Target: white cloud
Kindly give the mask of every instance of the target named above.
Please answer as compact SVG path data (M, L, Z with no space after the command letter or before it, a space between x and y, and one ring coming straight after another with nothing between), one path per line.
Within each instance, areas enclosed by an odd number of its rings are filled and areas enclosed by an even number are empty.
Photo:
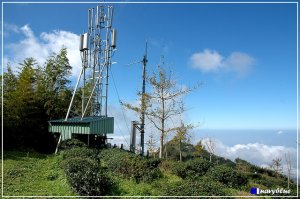
M10 32L15 33L19 33L19 27L14 24L5 23L3 24L4 26L4 31L3 29L4 33L4 37L5 36L9 35Z
M251 69L251 67L254 61L254 58L245 53L238 52L234 52L225 60L224 64L227 70L235 72L239 75L237 76L243 76L247 74Z
M249 73L254 62L254 58L253 58L249 55L245 53L239 52L232 52L228 57L224 57L218 52L214 50L206 49L202 52L200 52L192 54L189 61L190 61L190 65L194 68L201 70L203 72L215 72L213 73L221 72L231 72L235 73L238 77L241 77Z
M130 140L130 135L131 121L137 120L138 119L133 111L130 111L123 108L123 112L121 107L119 106L117 107L113 105L109 105L108 108L108 115L114 117L115 123L114 130L114 134L108 136L113 138L115 138L110 141L109 142L113 144L117 144L119 147L121 143L122 144L123 144L125 148L129 148Z
M218 53L218 52L207 49L206 48L203 52L195 53L192 55L190 59L192 67L197 68L204 72L215 72L221 69L223 64L223 62L222 64L224 58L223 57L223 56Z
M296 162L297 156L297 152L295 148L288 147L282 146L275 146L267 145L259 143L237 144L233 146L228 146L224 144L219 140L215 140L216 147L215 150L215 154L232 160L233 162L236 158L240 158L262 167L268 167L274 158L281 158L283 167L286 168L286 165L284 156L286 153L290 153L293 170L293 175L297 175ZM207 142L208 138L203 139L203 143Z
M111 139L107 142L111 143L112 147L115 143L117 147L120 148L121 146L121 144L123 144L123 148L128 150L130 148L127 143L130 138L129 135L123 136L124 135L119 136L113 135L109 136L111 135L108 135L108 138L113 138Z
M66 47L68 52L68 58L71 66L73 67L72 72L72 76L77 76L80 70L81 64L81 60L80 53L78 49L79 43L79 36L71 32L60 30L56 30L49 32L43 32L37 37L32 30L29 25L24 25L23 27L19 28L13 25L10 25L15 33L21 34L24 38L16 42L5 45L5 49L4 53L5 55L4 60L6 60L5 65L9 62L13 65L20 63L26 58L32 57L36 59L36 60L39 65L43 65L47 58L54 53L58 53L62 47Z
M276 133L279 135L285 133L281 130Z

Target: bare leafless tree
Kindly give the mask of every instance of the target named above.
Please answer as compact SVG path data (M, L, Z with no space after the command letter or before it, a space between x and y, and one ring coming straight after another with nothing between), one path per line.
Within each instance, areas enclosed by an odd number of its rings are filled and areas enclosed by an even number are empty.
M150 133L148 141L147 140L146 144L148 147L148 149L151 156L152 154L155 158L157 149L156 146L157 140L155 140L153 133Z
M280 158L275 158L274 160L273 158L271 165L271 169L275 172L277 177L279 177L279 175L282 171L282 161L281 163L282 159Z
M185 109L182 97L189 93L200 85L195 86L194 88L182 87L178 88L178 86L172 75L172 72L170 71L167 73L162 67L158 67L158 72L153 74L150 78L149 81L153 91L149 95L149 100L151 107L147 111L147 117L152 123L155 127L160 133L160 147L159 158L162 158L164 149L165 137L169 132L176 130L178 126L167 127L166 125L168 121L172 119L174 116L182 114L185 110Z
M290 153L288 152L289 153L285 153L286 168L288 180L288 190L290 186L291 173L292 169L291 162Z
M163 67L158 66L157 72L153 72L152 76L147 80L150 84L151 88L151 92L146 94L141 98L145 100L141 102L141 106L135 106L131 104L126 103L122 103L123 106L134 111L138 113L144 112L153 125L160 133L160 137L159 158L162 158L164 149L165 137L168 133L176 130L178 126L171 126L167 127L167 122L173 118L174 116L182 114L185 110L183 101L183 97L200 86L200 84L198 84L192 88L186 87L179 87L174 79L171 69L168 73Z
M209 152L210 158L210 162L212 162L212 155L214 155L215 151L215 145L216 147L215 140L213 140L210 136L206 142L204 142L204 146L207 151Z

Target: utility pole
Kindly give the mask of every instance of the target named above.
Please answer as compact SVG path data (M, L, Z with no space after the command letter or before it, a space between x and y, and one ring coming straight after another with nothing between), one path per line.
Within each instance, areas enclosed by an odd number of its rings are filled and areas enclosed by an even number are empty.
M146 65L148 61L147 58L147 40L146 43L145 54L142 61L143 67L143 71L142 76L143 80L142 85L142 90L141 107L142 105L141 112L141 145L141 149L140 154L143 155L144 155L144 136L145 130L144 132L145 120L145 106L146 108L145 99L145 91L146 73Z
M147 58L147 40L146 42L145 49L145 53L142 60L137 62L134 62L130 64L127 65L130 65L140 63L142 63L142 90L141 94L142 94L141 98L140 119L142 121L138 122L140 123L136 122L131 125L135 127L134 128L138 129L140 133L140 147L139 152L143 157L145 149L144 148L144 139L145 129L144 131L145 125L145 120L146 102L146 95L145 91L146 79L146 66L148 61ZM132 137L133 130L132 128L131 135Z

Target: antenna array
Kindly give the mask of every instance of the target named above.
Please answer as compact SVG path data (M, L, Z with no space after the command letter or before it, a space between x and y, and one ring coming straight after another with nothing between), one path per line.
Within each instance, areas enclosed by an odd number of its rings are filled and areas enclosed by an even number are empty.
M81 78L83 76L82 102L81 119L85 116L103 116L107 117L108 85L108 80L109 76L108 73L112 63L111 59L116 48L116 30L112 28L113 14L113 7L109 6L105 7L101 5L88 10L88 31L80 36L80 45L79 49L81 54L82 62L82 68L77 81L65 120L67 120L71 109L76 91ZM90 89L84 89L88 87Z

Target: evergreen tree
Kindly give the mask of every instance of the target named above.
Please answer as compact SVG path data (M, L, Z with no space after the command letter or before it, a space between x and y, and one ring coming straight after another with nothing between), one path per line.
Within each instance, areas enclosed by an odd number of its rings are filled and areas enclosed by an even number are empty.
M196 157L200 157L202 155L204 147L201 141L201 140L198 142L197 143L194 148L195 148L194 155Z
M15 131L16 130L17 122L15 122L17 118L17 113L15 107L15 101L14 94L15 96L17 78L15 74L13 73L12 68L9 64L7 68L7 70L3 75L2 82L3 80L3 102L2 100L3 106L3 116L1 114L1 117L3 117L3 133L4 140L6 140L4 147L9 147L7 148L13 147L12 144L14 143L6 141L11 140L17 139Z
M47 60L45 68L45 78L44 76L45 81L46 99L45 106L47 115L52 119L55 118L60 118L64 117L67 111L68 106L70 97L72 93L70 89L68 89L68 84L71 82L68 79L71 73L72 68L69 64L69 61L67 57L67 53L66 48L62 48L57 55L53 55Z
M19 64L19 72L14 73L11 66L7 66L7 70L3 75L3 82L4 86L3 93L3 113L5 148L20 147L25 147L34 148L45 152L50 150L52 144L51 141L53 138L52 134L48 132L48 120L52 118L60 118L65 116L71 96L71 91L68 87L69 80L68 79L71 73L71 68L67 56L67 52L64 47L57 55L55 54L48 59L45 64L44 67L38 66L34 58L28 58Z

